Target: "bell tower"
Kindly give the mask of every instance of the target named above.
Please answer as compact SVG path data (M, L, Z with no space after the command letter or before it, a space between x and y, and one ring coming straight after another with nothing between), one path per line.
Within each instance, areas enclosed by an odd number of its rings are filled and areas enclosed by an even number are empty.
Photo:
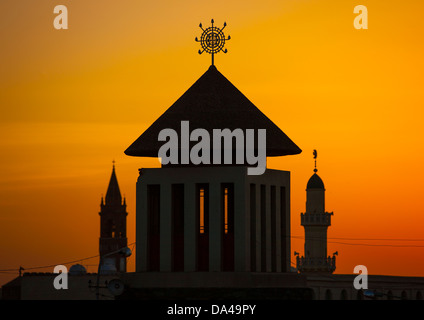
M99 250L100 256L116 251L127 246L126 223L127 212L126 211L126 199L122 199L115 171L115 165L114 162L111 176L105 199L101 198L101 209L99 213L100 217L100 229ZM110 255L103 261L102 270L110 272L126 272L126 259L117 253L116 255Z
M136 273L151 273L159 287L172 271L176 280L184 271L185 283L197 283L195 279L201 278L215 284L218 278L227 285L228 272L237 272L249 277L248 273L281 273L290 271L290 171L266 169L266 158L299 154L301 150L288 136L267 117L217 69L212 58L212 64L204 74L124 151L128 156L160 158L161 168L140 168L136 188ZM199 53L205 52L213 55L228 51L223 47L230 38L225 36L222 28L217 28L211 19L212 26L207 28L200 27L203 32L199 41L202 47ZM263 159L250 161L257 154ZM163 152L167 147L169 152Z
M301 257L297 256L297 269L301 272L309 272L332 273L335 271L335 256L337 252L333 254L333 257L327 256L327 230L331 223L331 216L334 214L325 211L325 189L323 181L317 174L316 162L317 152L315 149L313 153L315 161L314 173L308 181L306 191L307 195L306 206L306 212L301 214L301 225L304 227L305 235L304 256Z
M176 163L162 163L161 168L142 168L137 182L136 193L136 272L192 272L194 277L197 272L288 272L290 264L290 171L268 169L261 175L250 175L247 160L234 161L234 156L227 161L215 163L211 160L226 154L237 155L236 133L240 133L243 150L258 150L258 146L250 147L244 138L250 130L266 130L266 141L261 146L268 157L292 155L301 153L300 148L254 105L226 78L213 65L124 152L129 156L157 158L163 143L158 138L163 130L182 132L180 142L171 148L177 153ZM199 163L192 162L192 157L182 158L193 142L183 138L187 129L205 132L211 138L215 132L225 130L234 134L235 139L230 137L228 146L210 147L205 153L209 158Z

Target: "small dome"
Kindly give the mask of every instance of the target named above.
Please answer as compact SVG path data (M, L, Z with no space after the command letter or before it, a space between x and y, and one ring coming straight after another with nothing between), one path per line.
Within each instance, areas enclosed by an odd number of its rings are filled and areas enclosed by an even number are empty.
M325 189L324 186L324 184L321 178L320 178L315 172L309 180L307 184L307 189Z
M87 273L86 268L83 266L79 264L75 264L77 265L72 265L69 270L69 273L72 275L82 275Z

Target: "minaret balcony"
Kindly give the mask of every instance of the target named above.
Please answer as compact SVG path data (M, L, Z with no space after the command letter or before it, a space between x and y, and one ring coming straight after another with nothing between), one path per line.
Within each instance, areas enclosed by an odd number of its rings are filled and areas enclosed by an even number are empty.
M301 225L304 226L315 226L313 225L320 226L330 226L331 224L331 217L333 214L333 212L329 213L328 212L325 212L321 213L301 213Z
M330 257L324 258L326 257L301 257L297 256L296 263L297 270L302 273L309 272L318 272L333 273L336 268L336 256Z

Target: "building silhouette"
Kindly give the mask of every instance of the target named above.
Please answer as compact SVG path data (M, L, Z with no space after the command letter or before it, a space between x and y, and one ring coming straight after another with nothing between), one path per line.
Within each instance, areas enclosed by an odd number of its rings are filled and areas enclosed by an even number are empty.
M287 290L273 284L269 288L269 274L284 278L286 282L299 287L294 274L290 274L290 171L268 169L261 175L248 175L250 165L245 161L235 161L238 145L234 143L218 151L215 146L208 151L212 158L217 151L222 156L230 147L233 158L233 163L208 163L198 164L183 158L184 148L191 148L192 144L182 141L177 146L180 161L157 168L141 168L136 188L136 273L127 277L128 281L133 282L132 291L140 298L152 290L167 295L170 291L163 290L163 285L185 289L185 294L212 296L217 286L231 296L237 287L253 288L255 282L264 284L262 291L276 290ZM182 121L189 121L190 130L201 129L206 130L212 138L215 129L239 130L246 136L247 129L266 130L266 157L293 155L301 152L300 148L254 105L225 77L212 65L208 70L125 151L127 155L139 157L158 157L159 150L164 142L159 141L158 137L162 129L171 129L182 133ZM289 294L303 295L306 290L300 289ZM262 296L270 296L263 291Z
M126 219L128 214L126 210L126 198L122 198L117 179L115 169L115 164L113 164L112 172L105 198L102 197L100 207L101 209L99 213L100 217L100 228L99 249L99 253L101 257L116 251L127 246L127 235L126 231L127 227ZM101 269L102 272L126 272L126 259L118 253L109 255L103 259Z
M180 164L164 165L160 168L142 168L137 184L137 218L136 233L137 249L136 272L142 272L276 272L287 272L290 268L290 172L267 169L263 175L247 175L249 165L245 162L236 164L233 156L233 164L218 164L198 165L181 159ZM181 121L189 121L190 130L205 129L212 137L214 129L242 130L245 136L247 129L266 129L266 156L281 156L301 153L300 149L212 65L196 82L124 152L129 156L156 157L163 142L158 141L159 132L167 127L181 133ZM184 151L181 143L178 147L181 158ZM234 142L231 146L233 155L237 152ZM210 148L211 157L218 150Z
M336 268L336 262L335 254L331 257L327 255L327 230L331 223L331 218L334 214L325 211L325 189L323 181L317 174L317 169L315 164L314 173L308 181L306 191L307 196L305 213L301 213L301 225L304 227L305 233L304 256L296 258L296 266L299 272L304 273L333 273ZM314 152L316 158L316 150Z

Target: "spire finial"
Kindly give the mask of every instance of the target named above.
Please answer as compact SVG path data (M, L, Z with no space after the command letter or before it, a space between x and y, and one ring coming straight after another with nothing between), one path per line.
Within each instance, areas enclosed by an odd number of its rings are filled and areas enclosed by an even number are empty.
M113 167L114 170L115 168L115 160L112 161Z
M315 165L314 171L316 174L317 170L318 172L316 163L317 155L317 150L314 149L313 152L314 159Z
M113 167L108 187L105 198L105 205L113 203L117 204L121 204L122 200L122 199L116 175L115 166L115 160L113 160Z
M220 29L214 26L214 21L212 18L211 22L212 26L204 29L201 23L198 25L203 30L200 40L196 37L195 40L196 42L200 42L203 50L199 50L198 53L201 54L205 51L210 54L211 54L212 58L212 65L214 65L214 54L215 54L221 51L227 54L227 49L224 49L225 42L231 39L230 35L226 38L223 31L226 26L225 21L222 28Z

